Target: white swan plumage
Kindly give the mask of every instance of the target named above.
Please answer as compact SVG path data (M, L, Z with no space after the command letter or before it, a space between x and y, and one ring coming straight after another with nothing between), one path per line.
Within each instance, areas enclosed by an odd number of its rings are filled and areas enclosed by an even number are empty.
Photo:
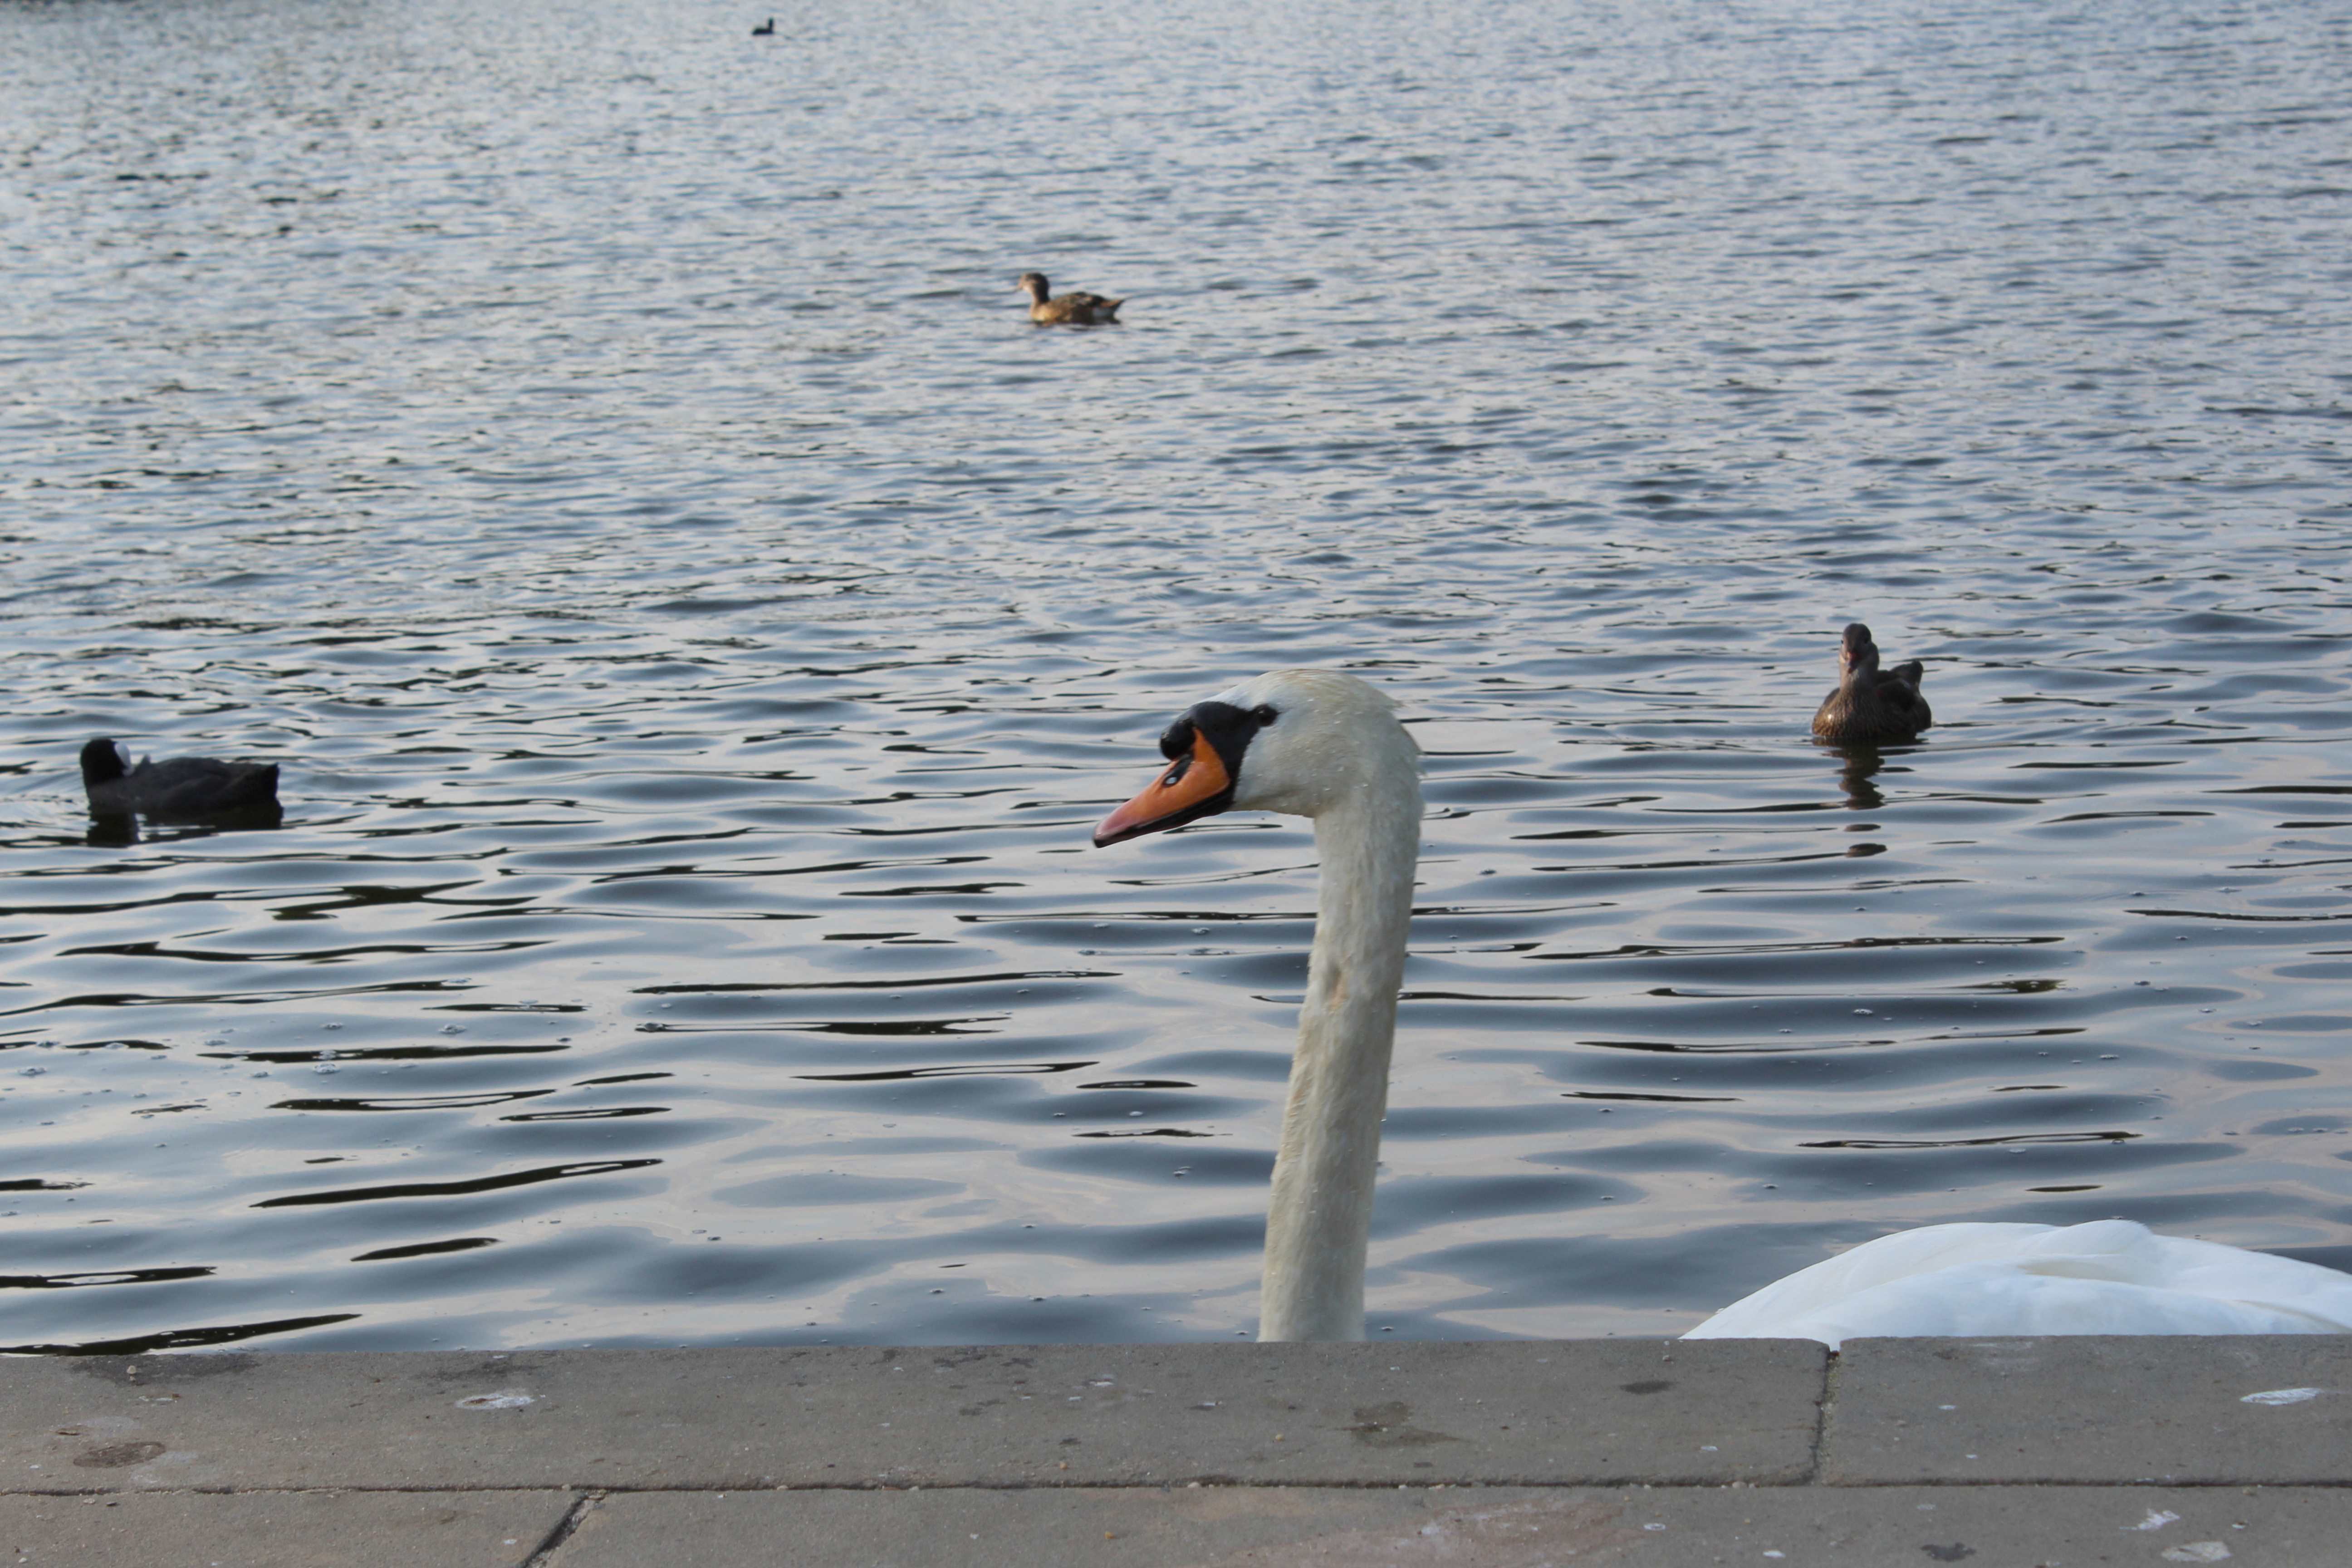
M1268 1341L1361 1340L1363 1280L1373 1186L1420 836L1419 752L1386 697L1360 679L1331 670L1288 669L1261 675L1187 710L1160 737L1167 767L1095 830L1097 847L1173 827L1229 809L1264 809L1310 817L1322 863L1317 928L1268 1206L1260 1338ZM1784 1278L1715 1313L1685 1337L1805 1338L1832 1345L1861 1336L2352 1332L2352 1274L2213 1243L2158 1235L2135 1223L2113 1218L2068 1226L2002 1223L1945 1224L1887 1235Z
M1807 1338L1836 1348L1848 1337L1995 1335L2311 1333L2352 1331L2352 1276L2315 1265L2201 1240L2159 1235L2133 1221L2107 1219L2062 1226L2021 1223L1964 1222L1927 1226L1882 1237L1779 1279L1714 1314L1684 1337Z

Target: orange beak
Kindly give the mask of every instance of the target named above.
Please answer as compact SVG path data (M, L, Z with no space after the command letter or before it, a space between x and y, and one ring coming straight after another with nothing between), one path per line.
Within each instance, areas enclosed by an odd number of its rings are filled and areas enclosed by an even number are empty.
M1232 782L1224 764L1206 736L1195 730L1192 753L1172 762L1163 773L1137 795L1106 817L1094 832L1093 843L1099 847L1161 829L1176 826L1207 814L1214 802L1229 791Z

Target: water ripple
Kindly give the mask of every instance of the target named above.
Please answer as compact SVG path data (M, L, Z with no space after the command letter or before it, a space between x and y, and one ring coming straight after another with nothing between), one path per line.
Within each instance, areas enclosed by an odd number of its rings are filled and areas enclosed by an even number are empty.
M1041 57L1019 7L804 13L777 52L677 0L600 11L427 1L396 37L347 5L129 5L0 11L0 202L16 312L0 321L0 607L14 685L0 752L0 1206L11 1249L0 1335L16 1351L1228 1338L1253 1326L1264 1200L1316 896L1310 836L1296 822L1232 816L1098 855L1089 826L1148 775L1167 719L1238 677L1283 663L1353 667L1395 694L1427 756L1430 805L1372 1251L1373 1324L1408 1337L1657 1331L1870 1234L1947 1218L2134 1218L2352 1266L2343 1048L2352 668L2344 477L2340 126L2314 112L2352 71L2352 21L2312 0L2238 16L2167 0L2080 28L2010 0L1950 10L1498 7L1341 17L1194 6L1154 22L1055 11L1067 49ZM287 813L274 831L91 823L72 761L100 732L149 751L280 758ZM1938 725L1914 745L1831 749L1804 733L1853 618L1927 669ZM1117 331L1032 331L1010 282L1024 267L1134 300Z

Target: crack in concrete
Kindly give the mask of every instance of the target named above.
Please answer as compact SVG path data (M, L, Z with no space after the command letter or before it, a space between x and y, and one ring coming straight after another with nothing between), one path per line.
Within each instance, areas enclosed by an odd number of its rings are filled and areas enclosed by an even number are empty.
M522 1568L550 1568L560 1550L578 1531L606 1493L599 1489L579 1496L530 1556L523 1560Z

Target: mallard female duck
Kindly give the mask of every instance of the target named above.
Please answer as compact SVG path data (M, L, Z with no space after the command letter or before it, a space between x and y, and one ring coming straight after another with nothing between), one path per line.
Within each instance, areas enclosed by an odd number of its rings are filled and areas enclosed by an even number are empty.
M1037 271L1024 272L1016 285L1029 293L1031 300L1030 317L1034 323L1089 325L1114 322L1124 299L1111 299L1087 292L1075 292L1050 298L1047 277Z
M1812 732L1821 739L1840 742L1871 742L1910 740L1932 723L1932 711L1919 690L1924 667L1916 659L1881 671L1879 652L1866 626L1857 622L1844 627L1840 655L1841 680L1822 703L1812 721Z

